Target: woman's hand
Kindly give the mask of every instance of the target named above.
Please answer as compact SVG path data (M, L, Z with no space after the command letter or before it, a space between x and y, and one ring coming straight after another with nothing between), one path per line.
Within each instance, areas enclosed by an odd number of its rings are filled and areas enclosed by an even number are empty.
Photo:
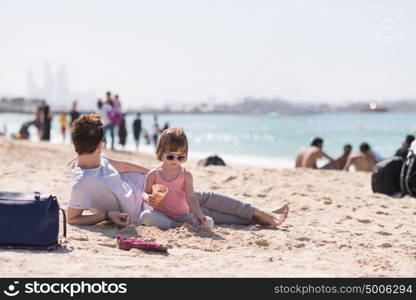
M130 224L130 218L128 214L123 213L115 211L110 211L109 213L108 211L108 216L117 226L124 227Z

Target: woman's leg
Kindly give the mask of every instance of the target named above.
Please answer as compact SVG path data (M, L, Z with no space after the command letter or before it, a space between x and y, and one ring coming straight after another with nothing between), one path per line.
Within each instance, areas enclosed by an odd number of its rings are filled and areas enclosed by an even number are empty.
M288 204L286 204L271 213L278 214L278 217L270 213L258 209L252 205L232 198L230 197L212 192L197 191L195 193L196 197L199 202L202 209L207 209L206 214L214 218L214 222L218 224L258 224L266 226L271 226L273 227L281 225L287 217L289 210Z
M173 225L173 220L168 217L162 213L161 213L157 211L145 210L141 213L140 217L140 221L142 225L149 226L155 226L159 228L159 229L166 230L172 227Z
M201 209L204 214L213 218L215 224L219 225L224 224L245 225L253 225L257 223L253 220L247 219L237 216L229 214L222 213L215 210L212 210L205 207L201 207Z
M255 224L255 220L253 219L253 215L256 211L255 207L248 203L243 202L224 195L212 192L196 191L195 195L200 205L203 212L214 219L215 224L238 224L242 225Z

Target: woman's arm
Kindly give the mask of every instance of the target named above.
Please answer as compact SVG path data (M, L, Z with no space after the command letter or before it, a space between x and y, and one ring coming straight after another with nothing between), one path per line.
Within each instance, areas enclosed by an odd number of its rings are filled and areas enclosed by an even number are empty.
M205 216L202 212L200 208L199 203L196 199L194 192L193 185L193 178L191 173L187 171L186 170L185 177L185 184L186 200L189 206L191 211L194 216L199 222L201 225L205 220Z
M138 173L147 174L149 171L150 170L141 166L126 162L122 161L119 161L107 158L108 162L120 173L134 172Z
M83 215L83 209L79 209L70 207L68 207L67 211L67 215L68 219L67 220L68 224L75 225L94 225L106 220L105 216L105 212L101 212L96 214L88 215ZM130 219L128 215L124 213L122 213L115 211L109 211L108 214L109 219L113 221L117 225L122 226L126 226L130 223Z

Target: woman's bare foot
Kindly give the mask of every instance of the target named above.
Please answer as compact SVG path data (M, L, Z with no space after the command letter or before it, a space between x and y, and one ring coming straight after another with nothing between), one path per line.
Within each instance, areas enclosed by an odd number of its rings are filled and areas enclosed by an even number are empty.
M289 208L288 204L285 204L284 206L277 210L273 211L273 213L276 213L276 211L279 211L279 217L277 219L277 225L275 226L280 226L287 218L289 212Z
M253 215L253 219L259 224L263 226L270 227L276 227L281 225L286 219L288 215L289 209L289 208L288 204L285 204L285 205L278 209L271 212L278 215L277 217L269 213L260 210L256 210Z
M279 214L285 214L283 213L288 212L289 208L288 203L286 203L286 204L279 208L273 211L272 212L272 213Z

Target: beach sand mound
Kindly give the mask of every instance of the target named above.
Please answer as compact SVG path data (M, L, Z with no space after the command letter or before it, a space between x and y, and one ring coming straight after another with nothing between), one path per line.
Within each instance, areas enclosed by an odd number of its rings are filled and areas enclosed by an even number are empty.
M270 169L235 167L200 167L192 160L185 165L193 174L195 188L223 193L251 203L266 210L272 210L287 202L291 203L289 217L280 229L266 229L256 226L216 225L213 232L200 231L189 226L163 231L153 228L129 226L121 230L105 223L94 226L68 226L68 242L67 247L51 253L20 250L0 250L1 277L69 277L311 277L386 277L416 277L416 200L408 197L397 199L370 192L370 174L298 169ZM66 207L70 197L71 179L67 163L76 156L71 146L5 140L0 139L0 190L29 192L36 191L56 194L62 207ZM143 252L136 249L125 251L116 248L115 235L140 238L146 241L155 241L169 246L169 254ZM107 152L108 156L151 167L158 163L153 157L141 154Z

